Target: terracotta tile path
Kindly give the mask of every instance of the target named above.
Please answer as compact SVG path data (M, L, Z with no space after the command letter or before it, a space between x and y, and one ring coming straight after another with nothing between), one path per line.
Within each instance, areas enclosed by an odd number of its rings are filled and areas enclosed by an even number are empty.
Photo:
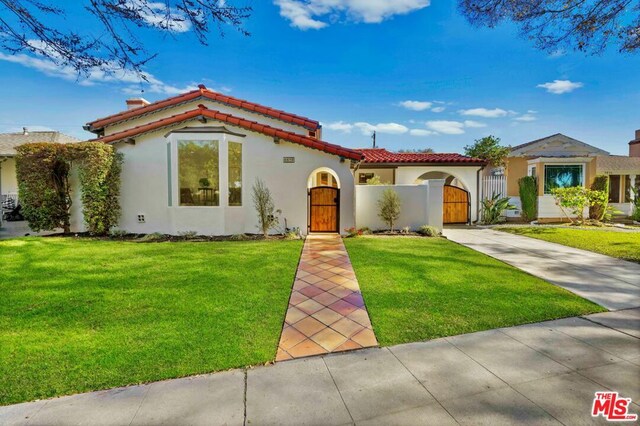
M299 264L279 345L276 360L280 361L309 356L376 346L378 343L372 329L369 318L354 271L340 236L336 234L313 234L307 237Z

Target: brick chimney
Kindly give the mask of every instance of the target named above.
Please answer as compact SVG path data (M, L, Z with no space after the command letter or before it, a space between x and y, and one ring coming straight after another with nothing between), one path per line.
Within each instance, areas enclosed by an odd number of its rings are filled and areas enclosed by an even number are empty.
M640 129L635 131L635 139L629 142L629 156L632 157L640 157Z
M150 104L151 103L142 98L131 98L126 100L127 110L131 110L143 107Z

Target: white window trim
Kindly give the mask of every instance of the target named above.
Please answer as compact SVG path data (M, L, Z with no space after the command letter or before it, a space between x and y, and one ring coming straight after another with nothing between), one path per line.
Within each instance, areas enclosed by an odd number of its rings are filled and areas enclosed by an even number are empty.
M228 189L222 185L227 185L227 175L223 177L223 173L228 173L228 168L223 166L221 159L223 151L227 154L225 134L217 133L180 133L169 135L168 139L171 146L172 164L172 199L176 200L170 208L183 209L219 209L225 207L222 202L223 196L228 197ZM218 147L219 198L219 204L216 206L186 206L180 205L179 168L178 143L181 141L218 141Z
M544 192L545 188L546 170L547 165L555 166L582 166L581 182L581 186L585 188L586 168L586 163L580 162L554 162L546 163L545 161L544 165L542 179L542 184L543 196L548 197L553 197L553 194L548 194Z

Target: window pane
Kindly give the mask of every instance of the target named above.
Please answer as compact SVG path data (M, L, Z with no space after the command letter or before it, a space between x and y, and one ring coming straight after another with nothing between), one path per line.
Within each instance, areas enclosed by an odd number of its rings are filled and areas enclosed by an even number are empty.
M219 154L218 141L178 141L178 150L179 196L181 206L219 206Z
M242 143L230 142L228 144L228 170L229 174L228 178L229 184L229 206L242 206Z
M583 176L582 178L583 168L581 165L545 165L545 169L544 194L550 194L552 189L569 187L582 186L583 184Z

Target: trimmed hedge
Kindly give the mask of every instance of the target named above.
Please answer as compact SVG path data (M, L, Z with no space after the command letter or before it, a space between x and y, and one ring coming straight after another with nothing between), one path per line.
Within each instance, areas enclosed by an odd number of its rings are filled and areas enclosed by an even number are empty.
M19 191L24 216L32 230L37 231L61 228L66 232L70 232L70 210L72 202L69 174L73 166L77 166L80 186L84 220L88 231L92 234L103 235L109 232L110 228L116 226L120 215L119 197L120 187L120 178L123 156L115 151L113 147L100 142L85 142L73 144L35 143L22 145L17 148L18 153L16 163Z
M609 182L609 175L598 175L594 178L594 182L591 186L591 190L603 192L608 195L601 202L597 202L589 207L589 218L595 220L599 221L603 219L606 215L608 206Z
M520 200L521 200L521 216L527 223L537 219L538 210L538 185L536 177L532 176L524 176L518 180Z

